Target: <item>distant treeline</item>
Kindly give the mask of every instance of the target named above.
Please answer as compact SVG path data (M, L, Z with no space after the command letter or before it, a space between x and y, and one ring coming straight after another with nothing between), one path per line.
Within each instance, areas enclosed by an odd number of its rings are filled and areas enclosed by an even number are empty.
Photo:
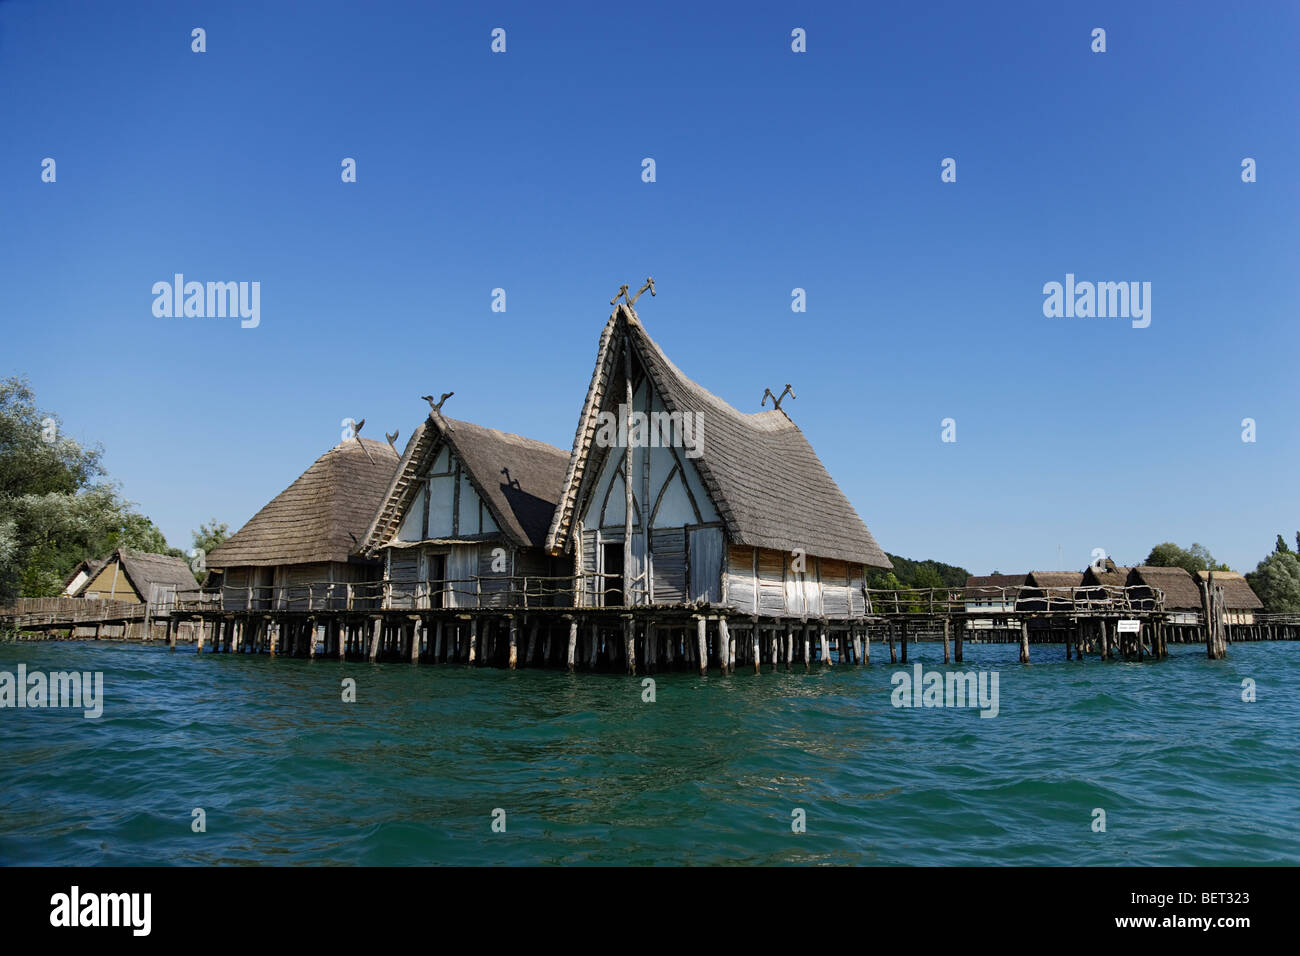
M894 567L893 571L871 571L868 575L868 587L875 589L929 588L964 587L970 573L964 568L929 559L918 561L886 553Z

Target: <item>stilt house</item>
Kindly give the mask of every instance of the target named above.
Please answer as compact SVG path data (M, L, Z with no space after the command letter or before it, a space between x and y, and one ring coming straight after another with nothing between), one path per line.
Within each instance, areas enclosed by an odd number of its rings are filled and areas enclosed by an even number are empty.
M544 544L568 461L567 452L546 443L443 416L434 410L411 438L365 537L366 553L382 560L388 585L384 606L392 608L496 607L571 605L571 561L548 553Z
M596 361L546 545L552 554L573 556L577 602L583 607L712 606L763 617L842 619L864 614L866 569L893 567L863 522L784 409L744 414L690 379L665 356L628 305L619 302L601 334Z
M361 554L365 533L393 476L399 456L389 444L357 437L337 444L249 520L238 532L205 556L208 570L222 572L222 606L228 610L287 610L360 607L377 601L382 564Z

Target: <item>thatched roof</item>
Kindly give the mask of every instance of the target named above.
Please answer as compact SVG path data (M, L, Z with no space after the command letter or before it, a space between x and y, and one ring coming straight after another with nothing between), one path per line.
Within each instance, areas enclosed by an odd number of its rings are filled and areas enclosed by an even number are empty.
M1032 571L1026 577L1025 582L1026 586L1038 588L1076 588L1082 586L1084 575L1080 572L1054 572Z
M271 566L344 561L360 551L365 532L392 477L399 456L387 443L361 438L365 451L354 437L339 444L319 458L311 467L249 520L238 532L207 555L207 566L216 569L246 566Z
M555 446L518 435L446 417L435 411L414 432L364 539L370 552L389 544L396 535L419 486L419 480L445 443L460 461L470 481L506 539L521 547L543 547L568 462L568 454Z
M188 590L197 589L197 582L185 558L120 548L104 558L83 561L68 579L69 584L79 570L86 569L88 576L86 580L73 596L81 596L102 570L113 561L117 561L129 584L143 601L151 599L151 584Z
M1027 575L1022 574L998 574L979 576L972 575L967 577L965 588L1016 588L1024 584Z
M598 417L608 385L622 381L623 370L614 366L624 341L630 342L635 357L648 374L668 412L695 413L702 424L702 455L692 460L734 544L786 551L802 549L808 554L888 569L893 567L854 508L826 470L804 436L783 409L743 414L680 372L648 334L632 310L620 302L604 328L589 389L577 429L563 489L547 541L548 549L559 554L569 537L583 475L594 444Z
M1144 585L1153 588L1157 588L1164 592L1164 607L1168 610L1201 610L1201 602L1198 588L1194 578L1182 567L1139 566L1131 569L1129 580L1130 586Z
M1213 571L1214 584L1223 586L1224 600L1225 607L1230 610L1261 610L1263 605L1244 577L1236 572L1226 571ZM1197 576L1200 581L1209 581L1210 571L1198 571Z
M1098 585L1113 588L1127 588L1131 567L1117 566L1108 559L1105 565L1101 567L1091 565L1083 572L1082 585L1090 587Z
M148 601L152 584L167 587L176 587L182 590L196 589L198 585L187 560L180 557L123 549L119 549L116 553L120 560L122 569L141 598Z
M112 556L108 558L98 559L84 559L78 563L64 580L62 589L65 593L79 573L85 572L87 578L72 596L84 589L84 585L92 581L107 562Z

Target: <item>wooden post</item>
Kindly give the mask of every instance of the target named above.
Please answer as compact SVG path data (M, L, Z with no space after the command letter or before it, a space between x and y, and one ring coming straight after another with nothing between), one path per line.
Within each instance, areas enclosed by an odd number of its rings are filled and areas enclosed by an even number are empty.
M869 665L870 661L870 630L869 626L864 626L862 630L862 652L860 660L863 665Z
M571 674L575 668L575 659L578 630L578 623L575 617L569 620L569 627L567 661L567 669Z
M963 663L963 640L966 627L966 620L961 620L958 624L955 637L954 658L955 663Z
M631 675L635 675L636 671L635 638L635 629L634 622L629 616L623 619L622 630L622 636L625 654L626 672Z
M512 670L516 669L517 665L517 621L514 615L507 616L508 626L508 668Z
M179 622L173 611L168 620L167 642L169 649L174 651L176 644L176 639ZM98 624L97 626L97 635L98 633Z
M525 666L529 666L534 662L539 625L539 621L535 619L529 624L529 637L524 662Z
M731 642L726 617L719 617L717 624L717 645L718 655L721 671L724 675L732 671L731 652Z
M803 626L803 660L806 671L810 669L812 652L811 645L811 627L806 621Z
M787 621L786 625L785 656L786 672L791 671L794 655L794 630L792 622Z
M644 626L644 644L646 669L647 673L654 673L656 669L658 653L658 638L656 626L654 620L647 620Z
M202 654L205 632L205 624L201 619L198 621L197 632L197 639L196 653Z
M826 666L831 666L833 662L830 655L829 644L829 638L825 627L819 627L820 648L821 660L822 664Z
M1021 627L1020 656L1020 663L1024 664L1030 662L1029 651L1029 624L1027 619L1023 619Z
M346 657L347 629L345 624L340 618L335 624L337 647L336 648L337 660L344 661Z
M307 624L307 655L309 659L314 659L316 655L316 622L314 618L309 618Z
M379 654L380 644L383 632L383 619L375 618L372 624L372 635L370 645L368 652L368 660L373 663L377 660Z
M751 628L751 647L753 658L754 674L760 674L761 657L759 643L759 630L756 626Z
M477 656L478 632L478 619L476 615L470 618L470 633L468 645L468 663L471 667L475 665Z
M705 676L707 672L707 622L705 618L701 616L696 618L697 634L698 660L699 672L701 676Z
M949 618L945 617L943 621L944 647L944 664L950 664L950 640L951 622Z
M894 627L893 621L887 625L888 631L888 638L890 654L890 665L897 664L897 652L895 644Z

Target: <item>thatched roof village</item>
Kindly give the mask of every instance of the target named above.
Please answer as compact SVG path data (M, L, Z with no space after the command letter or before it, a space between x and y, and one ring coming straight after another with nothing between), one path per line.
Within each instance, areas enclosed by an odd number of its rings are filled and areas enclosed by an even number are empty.
M814 631L823 662L837 640L841 660L862 660L864 628L882 615L912 610L959 618L962 632L1019 635L1024 661L1030 634L1097 633L1105 646L1119 617L1150 615L1164 625L1197 627L1203 597L1198 580L1179 568L1121 567L1108 560L1084 570L972 576L960 587L883 600L866 586L870 571L892 569L891 561L784 407L770 391L756 411L740 411L686 375L651 336L628 301L617 303L603 327L570 450L442 414L449 392L431 406L399 455L389 444L355 437L330 449L206 558L211 580L195 611L214 614L214 634L274 649L276 639L315 654L317 628L324 627L326 653L460 660L517 658L519 624L529 629L525 661L634 665L636 650L704 668L707 662L812 660ZM137 579L193 583L183 561L118 555L82 564L66 584L77 592L102 590L110 570L138 595ZM1233 625L1251 625L1259 602L1242 576L1215 572ZM558 628L568 631L567 653L552 636ZM1140 653L1140 640L1125 637L1125 653ZM738 649L732 627L749 635Z

